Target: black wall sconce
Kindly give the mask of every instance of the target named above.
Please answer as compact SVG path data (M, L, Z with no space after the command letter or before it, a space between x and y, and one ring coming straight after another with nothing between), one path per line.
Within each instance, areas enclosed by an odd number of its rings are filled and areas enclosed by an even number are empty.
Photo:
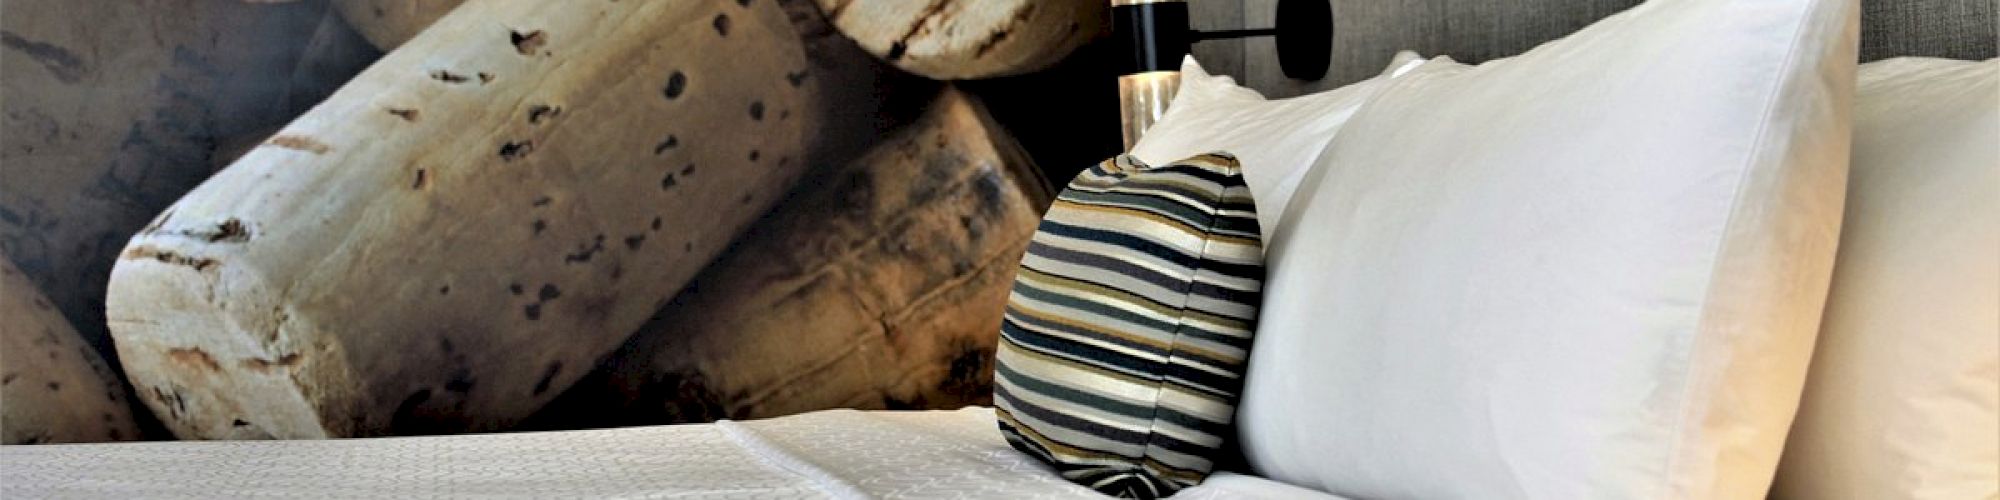
M1330 0L1279 0L1273 28L1214 31L1192 30L1188 5L1185 0L1111 0L1114 27L1130 58L1120 72L1121 121L1126 149L1130 148L1142 132L1161 116L1178 87L1180 63L1193 44L1209 40L1270 36L1275 38L1280 68L1287 77L1302 80L1317 80L1324 76L1330 60L1333 27Z

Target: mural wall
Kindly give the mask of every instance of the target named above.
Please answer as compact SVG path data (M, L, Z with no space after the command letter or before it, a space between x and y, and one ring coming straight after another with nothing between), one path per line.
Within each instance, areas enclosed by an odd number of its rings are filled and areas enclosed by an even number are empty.
M1057 183L1118 150L1115 62L1102 0L956 2L930 5L892 0L692 0L588 3L529 0L17 0L0 7L0 251L10 263L0 298L0 428L7 444L109 440L317 438L579 428L761 418L832 408L927 409L990 403L993 344L1013 270Z

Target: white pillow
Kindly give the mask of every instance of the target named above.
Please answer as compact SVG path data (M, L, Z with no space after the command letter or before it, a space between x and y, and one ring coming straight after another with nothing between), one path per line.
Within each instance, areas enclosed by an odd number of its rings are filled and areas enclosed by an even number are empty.
M1767 492L1797 403L1832 268L1847 166L1859 12L1854 0L1678 0L1647 2L1522 55L1469 68L1426 64L1381 88L1346 124L1299 187L1269 245L1265 299L1238 417L1241 444L1254 470L1276 479L1358 498L1759 499Z
M1780 466L1775 499L2000 499L2000 144L2000 60L1976 62L1935 59L1893 59L1861 66L1856 108L1852 173L1836 271L1804 399Z
M1243 174L1258 208L1258 217L1263 236L1268 239L1300 178L1357 107L1382 84L1423 61L1414 52L1398 52L1383 75L1331 90L1288 99L1268 100L1252 89L1239 86L1228 76L1210 75L1190 56L1183 59L1180 88L1164 115L1143 134L1130 153L1146 164L1163 165L1200 154L1221 151L1234 155L1243 167Z

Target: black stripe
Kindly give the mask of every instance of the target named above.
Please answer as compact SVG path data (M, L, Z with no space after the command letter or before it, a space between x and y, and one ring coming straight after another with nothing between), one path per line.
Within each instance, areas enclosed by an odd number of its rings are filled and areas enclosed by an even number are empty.
M1114 274L1130 277L1179 294L1187 292L1193 275L1191 269L1182 268L1183 273L1179 275L1170 275L1126 261L1095 253L1073 250L1031 240L1027 252L1033 255L1051 260L1092 268ZM1037 272L1052 276L1061 276L1050 270L1034 268ZM1075 281L1096 282L1079 279ZM1024 261L1023 266L1028 267ZM1161 304L1170 307L1174 306Z
M1178 249L1126 233L1076 226L1053 220L1045 220L1037 227L1039 232L1114 246L1152 256L1164 262L1184 268L1191 268L1199 259L1199 255L1190 255Z
M996 372L1010 380L1010 385L1018 386L1022 390L1042 395L1048 398L1068 401L1097 410L1143 420L1153 415L1154 409L1114 399L1090 392L1046 381L1017 371L1005 365L997 365Z
M1210 298L1225 302L1249 305L1254 308L1261 303L1261 291L1246 291L1223 287L1210 283L1198 281L1193 281L1187 291L1192 294ZM1251 280L1261 280L1261 277L1242 277ZM1204 265L1214 262L1205 260Z
M1040 289L1026 283L1017 283L1013 293L1025 298L1046 302L1074 312L1084 312L1112 319L1130 322L1134 326L1158 332L1170 332L1176 325L1093 302L1086 302L1086 299ZM1020 309L1010 301L1005 312L1012 316L1017 316L1022 323L1045 330L1051 330L1099 339L1155 354L1166 355L1166 348L1152 346L1133 340L1115 336L1118 332L1105 330L1124 330L1106 325L1089 325L1097 328L1083 327L1055 322L1055 318L1045 319ZM1065 310L1044 311L1043 315L1061 317ZM1073 322L1088 324L1088 320ZM1081 318L1062 318L1076 320Z
M1156 195L1115 192L1098 193L1073 191L1060 197L1065 202L1086 206L1133 210L1157 215L1199 231L1212 216L1198 208L1181 204L1173 199Z
M1045 423L1091 435L1108 440L1135 445L1142 445L1147 442L1147 434L1103 425L1076 417L1065 413L1044 408L1021 399L1013 395L1012 391L1003 386L995 386L995 397L1005 397L1016 415L1023 415ZM1050 440L1060 442L1060 440L1043 432ZM1093 450L1111 454L1118 454L1102 450Z
M1246 351L1252 345L1246 334L1225 334L1203 326L1211 322L1254 330L1264 270L1256 255L1224 256L1213 246L1219 238L1256 246L1262 235L1235 159L1220 155L1197 157L1159 167L1148 167L1128 155L1098 164L1075 178L1058 198L1081 207L1115 207L1091 218L1100 228L1064 220L1069 212L1053 213L1043 221L1027 247L1022 270L1038 276L1017 278L1000 328L1004 359L1035 355L1059 364L1031 376L1017 369L1024 359L996 364L995 397L1004 416L1032 421L1017 428L1003 420L999 426L1011 446L1054 466L1067 479L1116 496L1147 498L1170 494L1207 474L1217 447L1186 441L1162 430L1169 426L1196 440L1226 440L1242 383L1243 359L1221 360L1201 353L1193 344ZM1084 373L1122 379L1194 400L1231 414L1203 416L1164 406L1158 392L1151 401L1127 401L1082 384ZM1149 218L1162 218L1206 239L1198 248L1180 248L1132 230ZM1141 450L1135 457L1065 442L1048 435L1056 430L1101 444ZM1149 429L1133 430L1091 422L1089 415L1135 424L1151 422ZM1029 301L1046 306L1040 312L1064 316L1040 318L1023 313ZM1165 347L1155 347L1123 336L1169 338ZM1129 310L1137 306L1178 316L1168 320ZM1134 263L1105 254L1145 256L1155 262ZM1059 445L1087 456L1063 456L1052 451ZM1041 406L1020 398L1029 395L1059 406ZM1089 243L1085 249L1053 237ZM1199 282L1198 276L1224 283ZM1138 292L1160 292L1158 298Z
M1038 334L1026 330L1015 322L1027 319L1010 317L1002 321L1002 336L1017 345L1047 355L1052 355L1081 364L1091 365L1125 374L1133 378L1144 380L1159 380L1164 363L1135 357L1055 336ZM1122 345L1130 345L1125 342L1091 336L1090 338L1109 341ZM1149 348L1148 352L1160 352Z

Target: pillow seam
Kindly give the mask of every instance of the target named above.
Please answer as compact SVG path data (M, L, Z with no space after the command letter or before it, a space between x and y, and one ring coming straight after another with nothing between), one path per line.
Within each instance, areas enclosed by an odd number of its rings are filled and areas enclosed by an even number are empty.
M1153 473L1147 466L1154 447L1153 438L1159 436L1161 398L1168 384L1168 374L1180 349L1189 317L1188 304L1194 294L1193 286L1209 254L1209 248L1214 241L1214 232L1220 212L1214 206L1221 203L1226 186L1206 194L1208 199L1202 200L1207 205L1208 218L1202 229L1202 244L1188 275L1188 289L1179 295L1180 303L1176 308L1175 328L1169 342L1161 378L1151 406L1153 412L1148 421L1147 443L1135 468L1144 473ZM1240 176L1240 167L1229 164L1237 161L1231 157L1225 165L1224 174ZM1160 481L1177 491L1183 488L1172 479L1162 474ZM1178 160L1168 166L1183 164ZM1199 156L1217 156L1211 153Z
M1681 458L1687 447L1686 439L1692 411L1693 390L1699 377L1695 369L1701 346L1714 343L1710 323L1712 316L1707 306L1713 301L1721 268L1719 264L1732 244L1729 234L1738 224L1754 168L1769 142L1773 116L1781 106L1780 93L1798 79L1796 70L1799 66L1804 36L1811 21L1826 5L1843 2L1808 3L1795 23L1787 45L1785 56L1770 87L1764 95L1765 106L1759 113L1759 121L1751 146L1746 152L1733 189L1728 212L1708 259L1709 275L1705 280L1694 328L1694 336L1686 342L1686 362L1683 368L1673 433L1662 477L1661 498L1674 498L1680 478L1678 472L1685 462Z

